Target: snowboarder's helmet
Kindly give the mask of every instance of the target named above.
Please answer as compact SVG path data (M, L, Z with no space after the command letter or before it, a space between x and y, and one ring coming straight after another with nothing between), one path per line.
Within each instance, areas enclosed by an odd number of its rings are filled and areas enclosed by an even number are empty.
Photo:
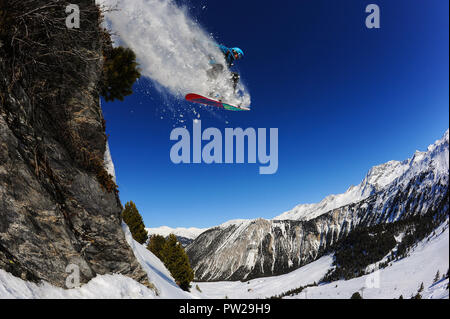
M244 53L240 48L234 47L236 48L232 48L233 55L236 60L242 59L244 57Z

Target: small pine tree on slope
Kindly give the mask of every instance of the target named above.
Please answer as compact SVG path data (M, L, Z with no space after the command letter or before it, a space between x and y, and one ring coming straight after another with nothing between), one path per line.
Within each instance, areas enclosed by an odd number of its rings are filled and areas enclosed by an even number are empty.
M424 290L424 286L423 282L422 282L419 288L418 293L422 292Z
M160 235L152 235L150 238L147 248L149 250L157 257L162 261L162 256L161 254L164 247L164 245L166 241L164 237Z
M125 208L122 214L123 220L128 226L133 237L133 239L142 244L146 242L148 238L148 234L145 228L142 217L139 212L134 202L130 201L131 202L126 203Z
M438 270L435 276L433 283L437 283L441 278L439 270Z
M175 235L171 234L167 239L165 243L161 252L163 262L174 278L177 284L185 291L189 291L190 284L194 278L194 274L191 268L188 257L184 250L182 246L178 241Z
M360 293L359 292L355 292L351 297L350 299L363 299Z

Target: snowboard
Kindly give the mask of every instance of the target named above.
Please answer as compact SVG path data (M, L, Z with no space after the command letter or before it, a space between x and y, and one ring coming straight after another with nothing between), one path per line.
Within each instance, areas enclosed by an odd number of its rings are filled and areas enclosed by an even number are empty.
M220 101L209 98L196 94L191 93L186 95L185 99L190 102L210 106L221 108L231 111L250 111L250 108L238 106L234 106Z

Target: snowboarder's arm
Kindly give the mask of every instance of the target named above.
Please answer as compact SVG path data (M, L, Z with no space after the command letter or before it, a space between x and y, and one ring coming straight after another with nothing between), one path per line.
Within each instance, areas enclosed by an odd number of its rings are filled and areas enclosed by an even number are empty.
M233 55L230 49L227 47L223 45L218 45L219 49L221 50L224 55L229 67L233 66L234 64L234 60Z
M229 52L230 51L229 48L223 45L218 45L219 49L223 52L222 53L226 55L228 51Z

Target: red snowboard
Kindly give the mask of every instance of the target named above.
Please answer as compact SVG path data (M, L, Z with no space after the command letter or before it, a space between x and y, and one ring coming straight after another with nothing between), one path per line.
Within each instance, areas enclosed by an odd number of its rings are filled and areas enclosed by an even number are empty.
M250 111L250 108L237 106L230 105L219 101L204 97L200 95L196 94L189 94L185 97L187 101L204 105L212 106L232 111Z

